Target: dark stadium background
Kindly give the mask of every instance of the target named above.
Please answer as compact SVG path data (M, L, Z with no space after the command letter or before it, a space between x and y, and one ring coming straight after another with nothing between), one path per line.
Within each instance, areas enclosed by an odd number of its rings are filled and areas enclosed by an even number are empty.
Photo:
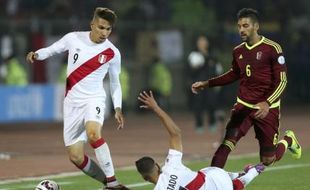
M242 0L233 1L201 0L93 0L85 1L81 0L0 0L1 9L0 16L0 39L6 35L12 38L14 43L13 48L19 59L25 66L30 73L29 78L31 83L40 84L52 83L56 81L56 76L62 60L56 61L51 68L43 64L32 66L26 65L24 57L27 52L44 46L48 39L55 40L70 31L87 30L95 6L102 6L111 8L118 14L119 20L111 38L120 49L123 57L123 63L129 70L129 74L136 76L131 78L129 103L130 109L134 109L137 93L142 89L147 88L145 68L149 65L155 52L159 51L154 42L157 34L164 31L177 31L181 36L181 47L174 48L180 48L181 54L170 60L166 61L173 75L173 92L169 100L174 108L186 108L187 97L186 74L185 68L188 53L192 50L196 35L204 33L210 38L212 51L222 63L227 70L230 66L232 48L240 42L236 27L236 12L243 7L251 7L256 9L260 12L261 20L261 33L281 44L286 56L288 68L288 85L283 103L284 105L293 104L305 104L310 102L309 78L310 68L310 48L309 44L310 28L310 1L300 0L291 1L287 0L276 1L264 0L256 0L252 1ZM235 86L224 87L222 91L222 103L229 106L235 99ZM176 94L179 98L173 98Z

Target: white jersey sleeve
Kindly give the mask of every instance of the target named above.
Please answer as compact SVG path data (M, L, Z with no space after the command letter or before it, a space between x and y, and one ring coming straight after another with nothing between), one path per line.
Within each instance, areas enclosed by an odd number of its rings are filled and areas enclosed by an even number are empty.
M109 75L110 85L110 90L113 103L114 107L115 108L119 107L120 109L122 106L122 94L120 81L119 77L121 70L121 55L119 51L115 51L115 57L114 62L110 64L109 71L108 70Z
M43 48L40 49L35 52L36 54L37 52L38 56L37 60L43 60L56 54L58 54L68 50L67 47L68 47L67 44L68 39L71 34L72 33L68 33L59 40L55 42L51 45L49 47Z
M169 149L168 155L165 161L165 166L170 167L179 168L177 167L183 166L182 161L182 159L183 153L173 149Z

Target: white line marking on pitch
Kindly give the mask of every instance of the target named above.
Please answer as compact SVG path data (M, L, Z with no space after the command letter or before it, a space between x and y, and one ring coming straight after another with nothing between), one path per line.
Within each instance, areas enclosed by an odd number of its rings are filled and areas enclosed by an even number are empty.
M36 180L40 180L54 178L58 178L74 176L78 176L82 174L82 172L69 172L67 173L63 173L55 175L51 175L38 177L29 177L16 179L8 180L1 181L0 184L7 184L17 182L23 182ZM310 163L306 164L294 164L277 166L266 168L266 171L274 171L287 169L305 167L309 167ZM249 153L251 154L236 155L232 155L228 158L236 160L243 158L248 158L257 156L257 153ZM128 186L129 188L147 186L147 185L151 185L151 183L145 182L140 183L129 184ZM28 185L26 186L14 188L0 188L0 190L12 190L29 188L30 186L33 187L34 185ZM135 168L134 166L130 166L128 167L124 167L117 169L120 170L130 170ZM61 182L58 184L63 185L70 184L73 182Z
M69 177L78 176L84 174L81 172L65 172L67 173L63 173L52 175L43 176L37 177L29 177L14 179L12 179L0 181L0 185L2 184L6 184L20 182L32 181L37 180L37 181L45 179L49 179L53 178L54 179L58 178ZM229 156L229 159L235 159L233 160L244 158L249 158L254 157L258 155L257 153L248 153L250 154L233 155ZM135 169L135 167L133 166L126 166L128 167L123 167L116 169L119 170L125 171ZM192 162L190 161L186 161L185 163ZM1 190L6 190L4 189L0 189Z

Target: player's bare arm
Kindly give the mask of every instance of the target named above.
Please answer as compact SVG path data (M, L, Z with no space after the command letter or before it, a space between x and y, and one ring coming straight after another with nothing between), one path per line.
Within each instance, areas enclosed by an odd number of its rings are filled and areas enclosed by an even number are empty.
M148 93L144 91L139 95L138 99L145 105L140 106L140 108L143 108L152 110L159 117L161 121L164 125L169 134L169 138L170 148L178 151L182 152L182 148L181 131L180 129L168 114L163 110L159 107L155 99L154 99L152 91Z
M255 114L255 117L261 119L265 118L269 112L269 108L270 108L269 104L265 101L264 102L260 102L255 105L256 108L257 106L258 110Z
M208 81L200 81L193 83L191 89L194 94L198 94L199 91L203 90L209 86L209 85Z
M26 61L29 63L33 63L38 57L38 54L32 51L28 53L26 57Z
M116 109L115 107L115 118L118 124L118 128L117 128L118 130L123 129L124 125L124 118L122 113L121 108L117 107Z

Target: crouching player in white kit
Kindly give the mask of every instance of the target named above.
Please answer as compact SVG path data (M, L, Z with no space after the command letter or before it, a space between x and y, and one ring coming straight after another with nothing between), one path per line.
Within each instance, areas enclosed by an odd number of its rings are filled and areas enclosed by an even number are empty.
M161 120L169 134L169 139L170 147L168 155L162 168L150 157L143 157L136 162L136 166L138 171L145 180L155 184L155 190L242 190L247 185L259 174L264 170L264 164L258 164L255 166L250 166L246 167L245 172L241 174L237 173L229 173L217 167L208 167L196 172L191 170L182 164L182 150L181 131L168 114L159 107L153 96L152 92L148 93L144 92L137 98L145 104L140 107L150 109L151 109Z
M124 121L121 109L122 94L120 85L119 76L121 69L121 56L119 50L107 39L116 20L116 16L114 12L106 8L97 7L90 25L91 31L69 33L49 47L40 49L35 52L28 53L27 57L27 61L32 63L36 60L43 60L55 54L68 51L68 59L66 89L64 103L64 142L71 161L86 174L106 185L106 189L123 190L129 189L117 182L114 172L114 169L108 145L101 135L102 127L104 119L104 115L106 94L103 87L103 79L107 73L109 74L111 94L115 110L115 118L118 123L118 129L123 128ZM84 153L84 144L87 140L95 151L96 157L99 163L99 166Z

